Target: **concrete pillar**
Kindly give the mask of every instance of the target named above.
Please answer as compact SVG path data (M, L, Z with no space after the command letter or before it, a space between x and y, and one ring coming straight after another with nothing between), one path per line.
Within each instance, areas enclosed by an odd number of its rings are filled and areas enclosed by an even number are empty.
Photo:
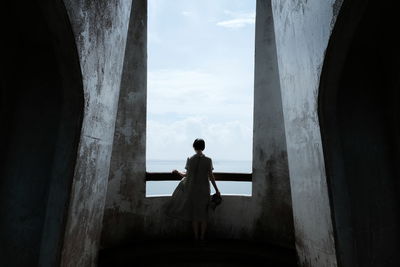
M147 0L133 0L132 5L127 42L121 84L121 88L115 132L107 197L104 220L103 240L117 240L116 244L126 239L142 225L143 217L136 215L140 210L145 194L146 148L146 112L147 80ZM118 221L119 227L114 226Z
M61 261L61 266L94 266L98 249L107 187L108 177L119 91L131 3L131 1L105 0L82 0L78 1L64 0L73 30L78 51L82 74L85 101L84 116L73 183Z
M281 84L289 167L295 234L296 247L301 266L316 266L320 267L337 266L335 246L325 170L318 116L318 107L317 103L319 82L325 52L334 23L342 1L338 0L320 1L316 0L306 1L280 1L276 0L272 3L280 79Z
M286 246L292 246L294 242L293 224L287 156L281 94L273 18L272 14L271 1L257 1L255 56L254 108L253 149L253 195L255 208L260 214L257 219L256 238L264 239Z

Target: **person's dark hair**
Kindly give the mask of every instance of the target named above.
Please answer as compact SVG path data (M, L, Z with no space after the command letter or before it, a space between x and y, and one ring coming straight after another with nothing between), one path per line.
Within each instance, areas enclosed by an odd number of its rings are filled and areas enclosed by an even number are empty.
M202 152L205 148L205 141L202 139L198 138L194 140L193 144L193 148L196 150L202 150Z

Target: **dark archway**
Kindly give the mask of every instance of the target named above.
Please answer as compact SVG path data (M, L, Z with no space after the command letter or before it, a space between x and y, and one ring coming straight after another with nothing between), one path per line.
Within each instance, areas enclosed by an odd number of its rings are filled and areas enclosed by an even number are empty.
M400 79L398 26L396 10L392 2L378 3L373 1L345 0L339 15L329 43L322 72L319 95L319 114L332 212L339 266L359 267L378 266L400 266L400 259L397 255L400 248L399 237L400 228L399 213L399 133Z
M58 266L62 246L69 195L74 173L74 168L82 123L84 101L82 79L78 56L74 38L65 7L61 0L51 1L10 1L2 6L1 27L2 34L1 67L1 129L0 210L0 266Z

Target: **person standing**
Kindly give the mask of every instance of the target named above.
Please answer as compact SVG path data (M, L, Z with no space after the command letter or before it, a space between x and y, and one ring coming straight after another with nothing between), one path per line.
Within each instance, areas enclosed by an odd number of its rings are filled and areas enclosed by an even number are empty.
M210 180L218 196L220 196L220 192L216 184L214 175L213 174L213 168L212 159L204 155L203 151L205 148L205 140L197 138L192 145L196 153L188 159L185 166L186 172L180 172L174 169L172 173L179 175L182 179L180 183L175 190L170 200L167 210L167 214L168 216L192 222L193 231L195 240L204 240L207 227L208 213L210 201Z

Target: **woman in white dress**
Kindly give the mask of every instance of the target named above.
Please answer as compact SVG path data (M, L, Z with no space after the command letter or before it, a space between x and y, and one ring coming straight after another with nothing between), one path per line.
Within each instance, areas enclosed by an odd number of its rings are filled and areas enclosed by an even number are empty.
M195 240L204 240L207 227L207 223L210 200L210 187L209 182L210 180L218 196L220 196L220 192L217 187L213 173L212 159L204 155L205 143L203 139L196 139L193 144L193 147L196 153L187 160L185 168L187 170L185 174L174 169L173 173L183 178L179 185L175 190L167 206L167 215L177 218L192 222Z

